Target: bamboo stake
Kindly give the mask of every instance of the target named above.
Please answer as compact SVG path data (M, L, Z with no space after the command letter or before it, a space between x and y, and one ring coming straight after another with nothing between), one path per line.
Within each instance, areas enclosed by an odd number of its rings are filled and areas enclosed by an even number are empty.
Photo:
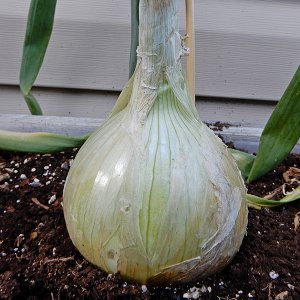
M190 49L190 53L188 57L187 58L187 82L191 97L195 102L195 30L194 9L194 0L186 0L186 29L187 37L186 46Z

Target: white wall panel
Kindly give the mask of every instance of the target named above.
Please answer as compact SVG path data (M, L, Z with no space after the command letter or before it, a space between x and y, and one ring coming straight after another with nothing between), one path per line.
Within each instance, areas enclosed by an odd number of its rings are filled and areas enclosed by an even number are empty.
M50 116L67 116L74 117L97 118L103 119L108 116L118 96L116 92L87 91L83 90L67 90L43 88L35 88L35 94L42 108L45 115ZM213 123L218 121L227 123L253 127L263 127L275 106L276 102L270 101L242 101L238 99L209 99L201 97L197 97L196 107L203 121ZM13 86L0 86L0 114L29 114L28 109L18 88Z
M197 95L249 99L278 100L300 62L300 1L288 0L196 0L197 60L196 74L197 78ZM129 0L64 0L58 2L56 20L52 38L43 68L37 81L38 86L61 88L75 88L116 91L121 89L127 77L129 50L130 15ZM26 17L30 1L8 0L1 0L0 21L0 84L4 85L17 84ZM181 25L183 25L183 16L184 0L179 0Z

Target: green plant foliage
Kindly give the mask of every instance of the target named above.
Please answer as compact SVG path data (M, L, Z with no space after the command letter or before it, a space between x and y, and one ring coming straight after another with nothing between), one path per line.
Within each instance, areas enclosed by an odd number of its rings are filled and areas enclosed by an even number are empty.
M259 197L249 194L247 194L247 199L250 204L254 204L256 206L272 208L275 207L290 203L292 202L300 199L300 186L298 186L292 193L286 196L280 200L269 200Z
M88 136L88 135L77 137L48 133L36 132L38 133L25 133L15 132L0 130L0 150L20 152L41 153L50 153L62 151L70 148L79 147L84 143Z
M112 117L121 111L127 106L131 96L133 87L134 79L134 75L133 75L123 89L116 102L111 112L110 117Z
M129 73L129 79L133 74L135 70L137 61L137 56L136 52L138 44L139 28L139 0L131 0L131 48L130 52Z
M248 178L248 182L251 182L265 174L279 164L289 154L300 138L300 67L299 67L284 94L273 112L264 129L261 137L258 151Z
M230 151L234 158L240 170L243 177L243 178L247 178L251 169L252 166L255 159L255 156L238 150L232 149L230 149Z
M43 113L38 103L34 97L30 92L32 87L41 67L51 35L53 26L56 4L57 0L32 0L30 6L25 37L20 75L20 87L29 109L32 114L39 115Z
M32 115L43 115L42 110L38 102L34 96L30 93L27 95L23 94L24 98L28 108L30 111Z

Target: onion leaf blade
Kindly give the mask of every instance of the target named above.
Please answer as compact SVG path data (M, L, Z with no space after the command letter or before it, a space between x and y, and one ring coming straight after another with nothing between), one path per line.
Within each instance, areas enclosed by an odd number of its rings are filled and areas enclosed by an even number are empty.
M281 99L276 106L263 131L260 141L258 152L248 178L248 182L251 182L265 174L276 166L286 158L298 141L300 137L300 67L299 67Z
M56 4L57 0L32 0L30 6L25 37L19 80L20 80L20 88L23 94L31 114L38 115L42 114L42 111L37 101L30 93L32 87L39 72L43 62L48 45L51 36L54 20Z

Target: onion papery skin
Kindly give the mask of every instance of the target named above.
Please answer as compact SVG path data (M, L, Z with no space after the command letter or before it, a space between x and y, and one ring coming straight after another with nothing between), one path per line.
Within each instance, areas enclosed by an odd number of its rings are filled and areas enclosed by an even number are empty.
M200 121L189 97L178 59L167 59L155 71L154 77L144 76L150 59L140 47L140 59L134 76L132 90L122 109L116 111L87 141L80 150L71 167L65 185L63 207L67 228L74 245L87 260L109 273L120 273L124 279L147 284L161 284L173 282L188 282L210 275L223 269L231 260L239 248L246 232L247 214L246 190L241 175L228 149L214 133ZM160 13L167 7L171 15L177 4L175 0L158 1L152 0L152 10L160 7ZM147 6L148 0L141 0L141 8Z

